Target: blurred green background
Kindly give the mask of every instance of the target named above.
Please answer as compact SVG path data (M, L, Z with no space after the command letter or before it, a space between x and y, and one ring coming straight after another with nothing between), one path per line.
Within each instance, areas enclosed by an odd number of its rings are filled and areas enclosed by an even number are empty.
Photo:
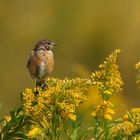
M105 57L117 48L121 48L123 53L119 57L118 65L120 65L120 69L125 85L123 94L119 96L124 99L128 103L128 107L139 106L140 94L136 88L135 82L136 76L136 72L134 68L135 63L140 60L140 1L136 0L87 0L15 0L0 0L0 74L1 72L0 81L0 100L3 104L1 110L0 116L6 115L9 111L20 104L20 92L27 87L32 88L35 83L30 77L26 68L26 64L29 52L31 51L37 41L41 39L48 38L53 40L59 45L54 48L55 68L51 76L62 78L67 77L71 78L76 76L89 77L90 73L98 67L98 64L102 63Z

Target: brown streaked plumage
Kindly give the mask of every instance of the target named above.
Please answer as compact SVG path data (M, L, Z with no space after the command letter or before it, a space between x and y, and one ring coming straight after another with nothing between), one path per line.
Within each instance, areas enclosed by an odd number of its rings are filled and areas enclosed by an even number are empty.
M51 49L52 49L54 45L55 47L55 43L52 41L47 39L43 40L42 40L36 43L35 47L31 52L29 56L28 62L27 63L27 67L32 78L36 80L36 82L45 80L49 73L51 73L53 69L54 65L53 53Z

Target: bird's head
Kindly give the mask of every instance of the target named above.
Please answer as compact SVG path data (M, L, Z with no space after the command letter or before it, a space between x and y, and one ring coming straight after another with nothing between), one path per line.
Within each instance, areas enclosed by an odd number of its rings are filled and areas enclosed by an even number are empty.
M42 50L47 51L51 50L55 45L56 47L56 43L53 42L53 41L46 39L42 40L41 40L37 42L35 46L34 51Z

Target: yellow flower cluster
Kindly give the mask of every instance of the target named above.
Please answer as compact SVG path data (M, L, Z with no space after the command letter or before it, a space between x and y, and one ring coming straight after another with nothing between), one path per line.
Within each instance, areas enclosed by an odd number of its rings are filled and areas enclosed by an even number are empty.
M135 66L136 70L138 70L140 73L140 62L139 62L138 63L137 62ZM136 82L138 85L140 82L140 75L138 75Z
M132 133L136 133L137 131L138 129L139 131L140 125L140 108L132 108L129 112L128 110L126 114L125 114L123 118L123 122L119 123L115 125L111 128L111 133L114 137L120 134L118 133L121 133L121 135L128 136L132 135Z
M140 70L140 62L139 62L138 63L137 62L135 66L136 70Z
M22 94L22 99L24 111L25 113L35 119L35 120L43 122L47 127L50 127L55 119L60 120L58 121L69 119L73 121L76 121L76 114L75 112L77 107L82 103L87 100L85 93L87 89L91 83L92 82L86 79L82 79L78 78L69 80L70 79L59 80L61 79L52 78L48 78L46 81L47 89L39 88L38 89L39 94L37 95L35 95L35 90L33 89L25 89ZM62 123L63 122L60 122L60 126Z
M38 127L33 127L27 134L27 136L31 138L36 137L39 135L43 134L41 129Z
M122 135L126 135L127 136L132 135L133 132L136 131L137 127L130 122L128 121L124 121L124 122L117 124L111 128L111 132L112 136L113 137L117 136L119 132L120 134L120 131Z
M131 122L135 125L140 125L140 108L132 108L131 110L127 112L124 116L124 120L126 121L130 121Z
M115 113L113 109L113 104L109 101L104 101L102 102L96 107L95 112L94 110L91 114L92 117L105 120L112 120L112 115Z
M107 97L106 98L108 99L109 96L110 98L110 96L120 92L121 90L122 92L122 88L121 88L123 84L123 81L122 81L120 73L118 69L118 65L116 63L118 53L120 53L120 49L116 50L110 55L106 59L103 64L99 65L99 70L94 72L91 77L93 82L93 84L98 90L99 88L100 93L101 93L103 98Z

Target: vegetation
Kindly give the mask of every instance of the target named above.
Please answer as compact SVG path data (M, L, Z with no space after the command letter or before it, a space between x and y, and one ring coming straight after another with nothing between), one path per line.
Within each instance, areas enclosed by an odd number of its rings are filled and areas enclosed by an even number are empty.
M115 112L116 105L111 101L112 97L122 92L123 81L122 81L120 72L116 63L118 54L120 53L120 49L114 51L111 55L105 59L104 63L99 65L99 70L91 73L91 78L87 79L80 78L70 79L64 78L66 79L61 80L57 78L50 78L46 79L45 83L47 86L44 90L44 86L38 87L38 94L36 94L36 88L31 89L27 88L21 92L21 106L14 110L10 112L10 115L1 120L1 124L0 137L1 140L17 140L21 139L26 140L44 140L48 139L53 140L63 139L60 137L64 134L67 139L76 140L116 140L129 139L136 140L140 139L140 108L134 108L125 111L127 112L121 117L114 120L113 115L118 112ZM95 106L91 113L86 115L91 115L92 124L90 124L89 128L83 131L81 128L81 124L79 124L77 109L80 104L84 104L88 99L86 95L90 87L96 88L99 92L99 96L101 96L102 100L97 106ZM140 63L136 63L136 69L139 70L140 68ZM139 85L139 78L137 82Z

